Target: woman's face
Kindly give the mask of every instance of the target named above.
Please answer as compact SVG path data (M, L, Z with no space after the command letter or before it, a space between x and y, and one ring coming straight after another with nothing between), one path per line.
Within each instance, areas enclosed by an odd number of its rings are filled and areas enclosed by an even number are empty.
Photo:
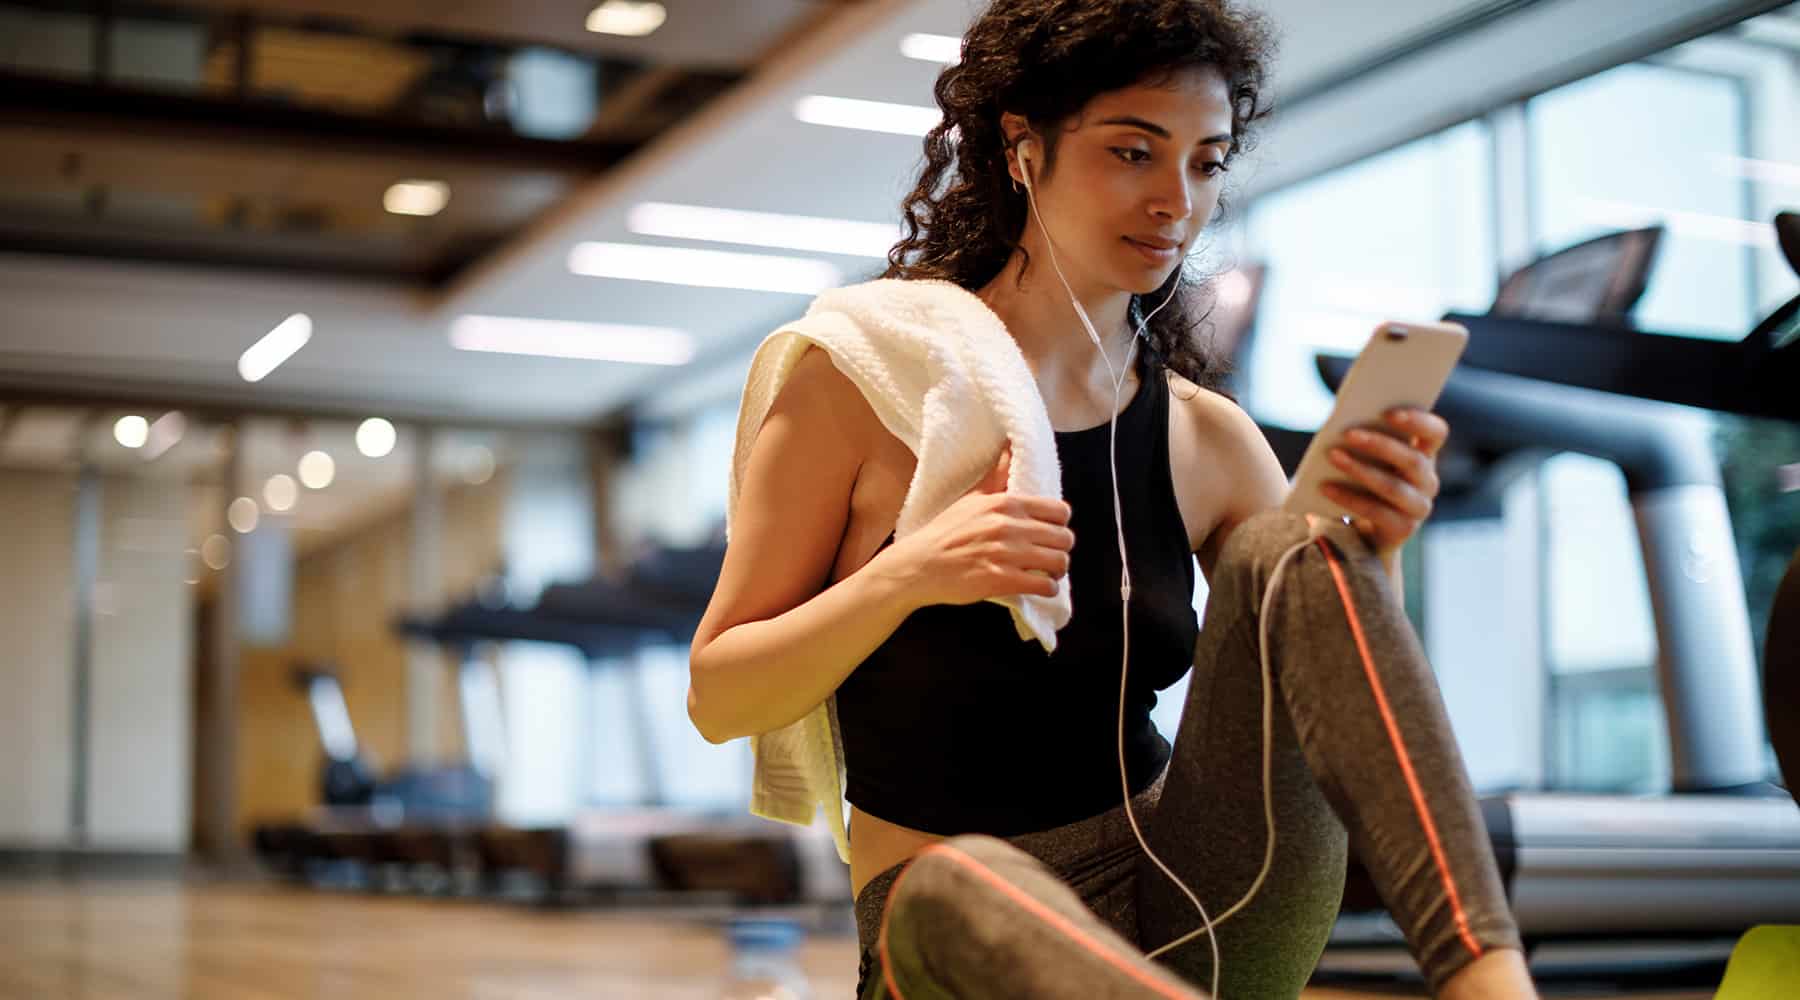
M1140 84L1096 96L1068 122L1060 137L1053 172L1045 176L1041 136L1027 150L1039 215L1054 237L1056 256L1071 283L1096 291L1117 290L1142 294L1158 289L1190 250L1217 205L1223 181L1224 161L1231 144L1232 112L1224 79L1211 68L1181 72L1160 85ZM1028 222L1027 247L1043 234Z

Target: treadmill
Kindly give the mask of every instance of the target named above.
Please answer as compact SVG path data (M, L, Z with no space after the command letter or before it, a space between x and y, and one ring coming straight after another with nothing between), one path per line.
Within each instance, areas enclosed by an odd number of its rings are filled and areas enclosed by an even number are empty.
M485 872L524 871L534 877L552 902L596 891L663 889L722 893L757 902L838 901L849 897L848 874L823 830L790 828L734 810L727 813L670 807L662 785L655 741L648 727L649 699L637 670L628 663L624 672L636 751L646 795L635 807L584 810L563 826L524 828L489 825L476 833L476 846ZM714 589L724 557L723 539L692 548L658 548L641 555L623 576L549 585L531 607L462 606L439 618L401 621L402 631L442 643L467 660L477 642L536 641L573 647L593 669L608 660L630 659L648 644L689 642Z
M1585 322L1496 313L1445 317L1470 329L1469 345L1436 408L1456 429L1457 448L1478 453L1490 471L1508 454L1531 450L1573 451L1614 462L1624 473L1642 547L1658 644L1657 668L1669 736L1673 791L1665 795L1609 795L1518 792L1486 798L1481 805L1519 927L1528 944L1551 939L1738 935L1757 923L1800 923L1800 812L1790 790L1764 781L1764 709L1759 703L1751 630L1717 461L1706 429L1667 403L1800 423L1800 297L1775 312L1740 343L1723 343L1634 331L1614 315ZM1346 891L1346 910L1380 907L1366 876L1355 872ZM1334 389L1348 371L1350 359L1319 357L1320 372ZM1770 709L1769 724L1791 725L1793 712ZM1776 742L1790 745L1800 735L1783 731Z

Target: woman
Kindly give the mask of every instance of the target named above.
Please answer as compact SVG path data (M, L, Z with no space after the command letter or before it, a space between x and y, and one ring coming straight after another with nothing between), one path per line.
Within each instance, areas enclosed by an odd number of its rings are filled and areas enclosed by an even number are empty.
M1004 323L1027 361L1054 428L1066 501L1006 493L1006 452L970 493L902 540L892 533L916 460L820 349L807 353L779 393L750 449L721 580L693 644L690 716L714 742L780 728L835 692L848 776L851 859L866 996L1194 996L1210 985L1226 996L1295 997L1323 949L1342 891L1348 829L1439 996L1533 996L1479 816L1428 666L1397 602L1397 552L1430 510L1445 422L1416 409L1390 415L1391 434L1365 433L1342 443L1332 497L1355 515L1354 525L1313 526L1278 511L1286 479L1253 423L1215 384L1179 266L1219 207L1222 180L1260 117L1269 41L1258 21L1215 0L996 0L966 33L961 62L943 71L935 91L946 118L925 140L927 165L904 205L908 235L890 254L889 278L940 278L975 293ZM992 596L1053 593L1066 574L1076 612L1051 655L1012 636ZM1130 681L1119 734L1120 601L1108 427L1116 415L1120 498L1131 569ZM1196 672L1172 748L1148 721L1155 694L1192 665ZM1275 691L1266 802L1260 630L1265 616ZM1203 635L1190 608L1194 556L1212 585ZM1264 609L1264 586L1287 553L1284 579ZM1218 961L1195 902L1214 920ZM1133 819L1167 873L1140 847Z

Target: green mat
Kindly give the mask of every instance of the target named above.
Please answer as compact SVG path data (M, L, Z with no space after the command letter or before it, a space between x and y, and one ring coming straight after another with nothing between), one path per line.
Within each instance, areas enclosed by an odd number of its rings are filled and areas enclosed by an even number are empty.
M1800 1000L1800 925L1761 925L1753 928L1740 939L1733 951L1715 1000Z

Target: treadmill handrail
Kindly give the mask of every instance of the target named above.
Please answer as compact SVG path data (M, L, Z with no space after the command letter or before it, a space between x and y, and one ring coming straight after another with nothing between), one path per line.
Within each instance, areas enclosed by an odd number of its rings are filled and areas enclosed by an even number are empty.
M1555 385L1531 378L1460 367L1452 374L1434 409L1452 425L1454 437L1462 444L1498 451L1525 449L1571 451L1610 461L1620 468L1632 493L1685 484L1720 485L1721 479L1709 428L1688 414L1656 402L1567 385ZM1316 359L1322 379L1335 389L1351 365L1351 358L1320 354Z
M1500 316L1449 314L1444 319L1467 326L1471 334L1462 361L1463 366L1568 386L1751 416L1800 421L1800 393L1794 392L1791 376L1800 365L1800 357L1789 357L1790 349L1771 350L1762 327L1741 341L1716 341L1686 336L1658 334L1630 328L1574 324Z

